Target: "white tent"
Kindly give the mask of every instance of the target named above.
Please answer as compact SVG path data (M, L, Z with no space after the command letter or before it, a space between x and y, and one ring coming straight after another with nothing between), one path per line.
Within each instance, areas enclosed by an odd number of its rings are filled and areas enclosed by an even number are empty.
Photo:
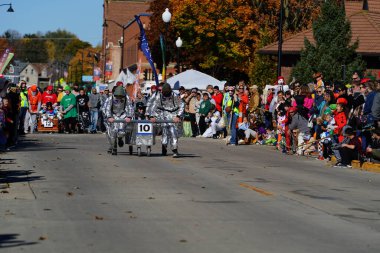
M190 89L195 87L201 90L205 90L207 86L208 85L219 86L220 89L222 89L225 82L221 81L218 80L213 77L198 71L191 69L174 76L166 80L171 85L174 90L178 90L182 85L185 89Z

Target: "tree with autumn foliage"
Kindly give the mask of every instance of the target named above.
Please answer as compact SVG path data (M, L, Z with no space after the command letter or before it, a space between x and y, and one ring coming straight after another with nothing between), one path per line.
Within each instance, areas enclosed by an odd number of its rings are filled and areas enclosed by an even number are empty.
M230 80L235 72L245 75L249 74L255 76L255 61L259 61L260 57L255 56L255 51L263 45L261 32L265 27L266 33L265 45L277 41L278 26L279 0L226 0L222 1L208 0L156 0L151 2L149 11L153 14L150 24L150 28L147 32L154 59L160 67L161 54L159 47L159 34L165 34L170 59L170 54L175 49L175 40L179 35L183 41L181 60L188 68L194 68L208 73L220 79ZM284 0L284 23L285 35L294 33L310 26L312 18L318 11L319 1L289 0ZM165 8L169 8L172 14L172 19L168 28L168 34L165 33L165 26L162 20L161 16Z

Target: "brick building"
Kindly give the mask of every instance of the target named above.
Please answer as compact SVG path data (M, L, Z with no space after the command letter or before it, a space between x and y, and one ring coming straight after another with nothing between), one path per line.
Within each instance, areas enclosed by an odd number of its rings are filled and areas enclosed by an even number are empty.
M125 30L123 39L123 29L115 23L122 25L126 25L129 21L133 20L136 14L146 13L149 7L149 3L153 0L104 0L104 10L103 19L107 25L103 26L102 51L105 56L106 60L112 62L112 75L107 77L107 80L115 80L119 73L121 67L125 68L138 63L140 58L142 61L142 69L150 69L150 66L142 52L139 50L138 45L139 29L137 23L132 24L129 28ZM141 17L142 24L149 25L149 17ZM124 49L123 66L121 66L121 59L122 51L121 43L124 43ZM104 66L103 71L105 70L104 59L102 65Z
M351 21L352 37L352 41L359 40L359 45L357 52L367 64L368 70L377 74L380 70L380 64L379 60L380 54L380 43L378 42L380 39L380 0L345 0L345 9L347 18ZM314 43L313 33L312 29L309 29L287 38L283 41L282 50L283 55L282 68L282 75L289 80L292 69L300 58L300 53L304 46L304 38L306 37L310 42ZM277 55L278 53L278 43L274 43L258 51L262 54Z

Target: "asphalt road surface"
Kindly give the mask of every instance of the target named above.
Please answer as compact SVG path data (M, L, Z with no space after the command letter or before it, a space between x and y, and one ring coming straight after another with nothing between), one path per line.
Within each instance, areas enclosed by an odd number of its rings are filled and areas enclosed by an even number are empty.
M334 168L314 159L284 155L270 147L258 146L225 146L221 140L199 139L180 139L179 159L160 156L160 145L153 146L152 157L129 156L125 146L116 157L106 153L107 145L104 135L64 135L36 134L25 137L17 149L0 155L0 252L63 252L85 252L182 253L191 252L202 253L279 252L283 253L380 252L380 174L370 173L344 168Z

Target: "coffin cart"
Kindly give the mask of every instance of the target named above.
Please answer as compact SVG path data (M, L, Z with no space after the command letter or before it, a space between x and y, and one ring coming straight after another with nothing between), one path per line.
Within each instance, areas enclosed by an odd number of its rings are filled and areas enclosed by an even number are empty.
M149 156L151 155L151 147L156 144L155 138L158 131L159 124L166 123L174 123L170 120L157 120L154 124L148 120L132 120L127 126L126 130L127 134L125 138L125 142L129 147L129 152L132 156L133 152L133 146L137 146L137 155L140 156L142 155L142 147L146 147L146 155ZM123 121L114 121L117 122L125 122Z
M41 116L38 120L37 131L40 132L47 132L58 133L59 131L59 120L57 117L53 118L50 118L45 116Z

